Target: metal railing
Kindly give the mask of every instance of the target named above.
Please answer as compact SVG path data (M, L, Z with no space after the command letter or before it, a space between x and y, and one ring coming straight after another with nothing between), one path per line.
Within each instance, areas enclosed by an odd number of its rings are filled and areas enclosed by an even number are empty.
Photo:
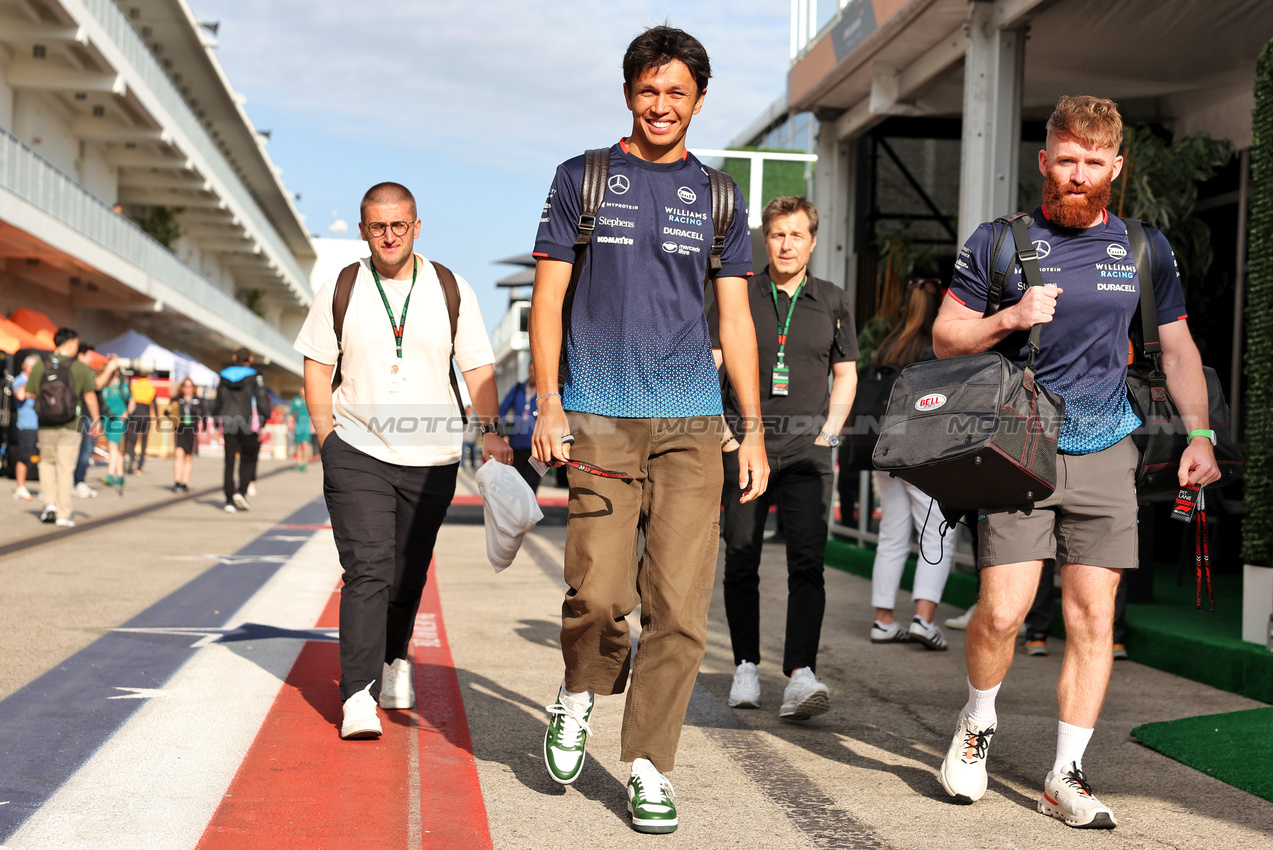
M278 272L305 295L305 304L312 300L313 292L309 281L280 235L209 137L207 129L202 125L114 0L77 0L84 10L105 33L130 68L116 70L136 77L142 84L135 87L144 102L143 89L152 94L194 150L184 152L211 172L225 188L233 204L232 211L243 219L279 267ZM74 6L73 0L67 0L67 7Z
M258 346L269 349L273 360L297 360L289 340L229 294L220 289L177 257L168 249L124 216L115 213L111 208L6 131L0 131L0 187L35 206L89 239L242 331ZM204 324L206 317L190 316Z

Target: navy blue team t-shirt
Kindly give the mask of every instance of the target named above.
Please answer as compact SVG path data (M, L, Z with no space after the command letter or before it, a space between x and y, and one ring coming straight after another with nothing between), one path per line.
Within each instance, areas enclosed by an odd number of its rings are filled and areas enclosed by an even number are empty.
M1139 303L1138 279L1123 220L1105 213L1101 225L1079 230L1060 227L1048 220L1042 209L1035 210L1029 236L1038 252L1043 282L1061 287L1053 322L1042 325L1040 352L1036 360L1038 380L1065 400L1065 421L1059 437L1058 450L1070 454L1090 454L1112 446L1142 424L1130 406L1125 383L1129 350L1129 328ZM970 309L984 312L993 266L993 223L982 223L965 244L957 260L949 296ZM1147 226L1145 230L1154 269L1154 295L1159 326L1186 319L1183 291L1171 247L1161 232ZM993 348L1022 365L1028 354L1028 331L1015 331ZM1001 310L1019 301L1026 287L1019 263L1015 265L1004 285Z
M622 142L611 147L607 191L574 296L566 345L568 365L562 401L564 410L624 418L678 418L722 414L718 373L713 360L704 307L704 287L713 235L709 180L700 163L691 153L673 163L653 163L635 157ZM585 158L582 154L559 165L541 217L533 255L573 263ZM735 184L735 217L726 239L719 277L744 277L753 273L745 200Z

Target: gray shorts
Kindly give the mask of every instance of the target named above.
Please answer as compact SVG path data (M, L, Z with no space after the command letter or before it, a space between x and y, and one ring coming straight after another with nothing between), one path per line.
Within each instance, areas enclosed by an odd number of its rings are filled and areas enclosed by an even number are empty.
M1058 455L1056 492L1028 509L1014 509L980 514L978 526L978 567L1052 559L1058 564L1074 563L1118 569L1135 569L1138 563L1137 503L1134 478L1139 453L1129 436L1107 449L1087 455Z

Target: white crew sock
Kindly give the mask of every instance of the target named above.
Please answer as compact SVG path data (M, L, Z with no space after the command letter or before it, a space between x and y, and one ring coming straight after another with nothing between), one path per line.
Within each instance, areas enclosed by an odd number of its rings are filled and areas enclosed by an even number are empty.
M590 691L586 691L575 693L568 690L564 682L560 689L560 695L570 698L577 701L584 701L591 705L594 702L593 695Z
M969 699L963 710L962 715L970 718L980 727L984 729L994 724L998 718L995 709L995 700L1002 683L998 684L988 690L979 690L975 688L969 679L968 685L969 691Z
M1093 734L1094 730L1079 727L1059 721L1055 762L1045 781L1049 781L1059 774L1072 763L1081 768L1082 757Z

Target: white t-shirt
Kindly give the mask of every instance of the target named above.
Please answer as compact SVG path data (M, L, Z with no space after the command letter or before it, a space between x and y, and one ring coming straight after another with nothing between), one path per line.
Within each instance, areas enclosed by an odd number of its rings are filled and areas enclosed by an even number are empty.
M396 323L401 318L404 299L412 292L403 334L402 359L397 358L393 327L370 270L370 258L362 258L344 321L343 334L342 384L333 394L333 427L343 441L379 460L403 466L438 466L460 461L463 429L459 403L450 387L450 322L443 291L432 264L422 257L414 292L409 279L398 281L380 278ZM466 280L456 274L461 299L455 346L455 360L462 372L494 363L494 356L474 292ZM305 357L332 366L339 352L333 324L332 303L336 277L322 285L293 347Z

